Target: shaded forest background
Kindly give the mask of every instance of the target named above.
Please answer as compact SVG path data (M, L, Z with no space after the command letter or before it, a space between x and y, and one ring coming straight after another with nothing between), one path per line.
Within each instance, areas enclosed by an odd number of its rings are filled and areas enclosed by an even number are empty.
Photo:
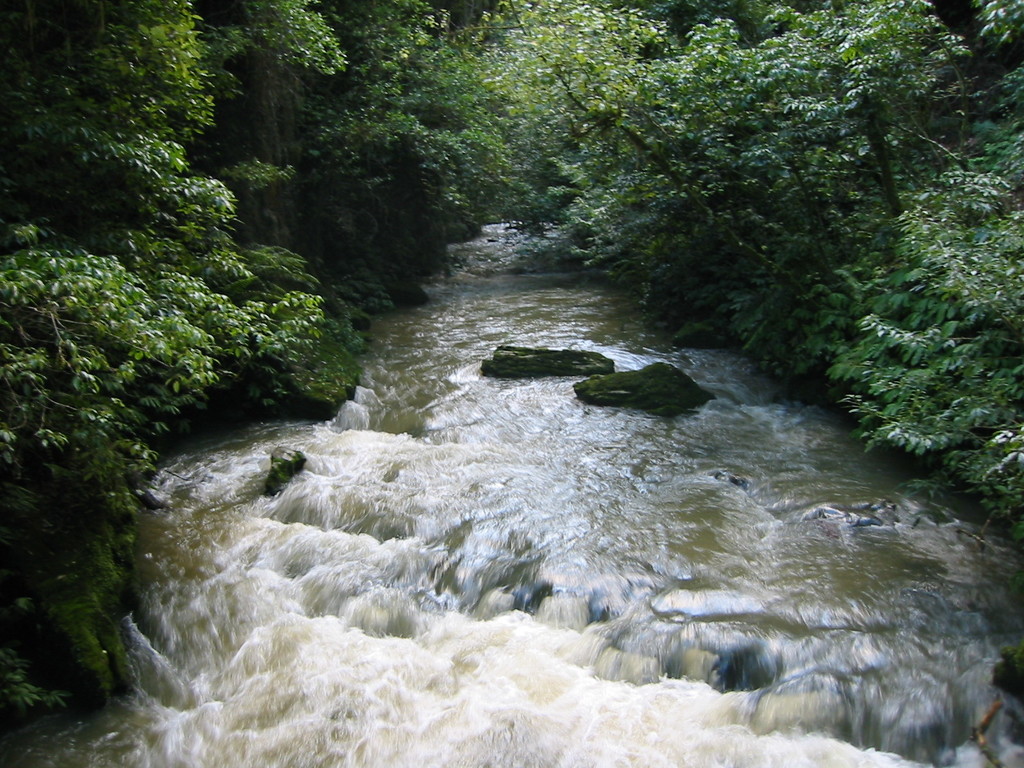
M446 243L469 237L485 221L512 220L531 230L560 233L550 241L561 257L602 270L635 292L642 312L676 332L680 346L738 346L789 385L792 396L849 409L868 444L898 448L921 458L934 485L976 494L999 523L1024 539L1024 133L1024 4L1018 0L672 0L560 0L502 5L485 0L5 0L0 5L0 270L0 709L8 723L64 704L97 705L124 687L129 676L118 621L132 607L134 522L160 451L198 419L329 418L354 385L370 315L423 297L417 282L446 268Z

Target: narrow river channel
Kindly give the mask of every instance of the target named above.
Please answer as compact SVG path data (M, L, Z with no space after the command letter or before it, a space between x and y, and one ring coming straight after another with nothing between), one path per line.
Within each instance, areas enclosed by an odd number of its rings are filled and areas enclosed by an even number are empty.
M1009 546L990 536L980 545L973 510L907 495L912 470L891 456L866 453L835 414L778 399L776 387L733 352L676 350L640 322L628 299L578 275L517 272L513 233L495 225L479 240L456 249L464 268L430 287L431 303L379 319L358 396L330 423L269 423L197 442L168 461L158 479L171 509L144 517L138 554L143 605L127 626L138 689L94 716L50 718L0 744L0 763L11 768L319 768L350 767L595 768L985 765L969 736L999 693L989 683L999 646L1020 640L1024 627L1009 583L1016 566ZM622 371L662 360L678 365L717 397L693 414L670 418L586 405L574 398L571 379L499 380L480 376L480 362L505 343L601 351ZM307 455L307 468L274 498L260 494L271 451L281 445ZM987 735L1008 766L1022 765L1013 737L1020 713L1009 701ZM858 509L853 517L813 517L825 506Z

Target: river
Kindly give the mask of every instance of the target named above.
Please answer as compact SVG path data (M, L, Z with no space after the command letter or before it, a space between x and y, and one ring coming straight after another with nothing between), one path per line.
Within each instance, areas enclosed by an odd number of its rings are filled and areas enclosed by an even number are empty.
M137 688L93 716L55 716L11 736L0 747L0 763L11 768L330 768L341 766L564 768L985 765L969 736L999 693L989 684L998 649L1024 635L1018 600L1007 587L1018 562L999 538L977 539L979 516L968 506L914 497L903 490L914 470L891 455L865 452L838 414L779 399L777 387L732 351L677 350L641 322L629 299L582 275L522 271L514 232L492 225L481 239L454 249L462 268L428 287L432 302L378 319L362 385L331 423L271 422L197 440L166 461L157 480L171 507L142 519L138 552L142 605L126 623ZM497 380L480 376L480 362L505 343L601 351L622 371L665 360L682 368L717 397L694 413L673 418L583 404L573 396L572 379ZM270 453L279 445L306 453L307 467L276 497L261 495ZM1011 736L1020 723L1019 708L1009 701L987 735L1008 766L1024 764ZM813 514L825 505L855 507L881 526Z

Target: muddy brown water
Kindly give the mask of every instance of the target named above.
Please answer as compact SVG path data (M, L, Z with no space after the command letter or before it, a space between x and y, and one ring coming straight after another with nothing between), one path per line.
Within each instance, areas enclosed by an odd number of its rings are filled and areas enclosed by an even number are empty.
M606 767L984 765L969 735L998 693L989 683L998 648L1024 636L1017 600L1007 588L1017 563L1008 544L990 536L983 549L972 536L980 520L970 506L916 498L903 490L913 471L892 456L867 453L836 414L779 399L777 387L734 352L677 350L641 323L629 299L580 275L520 273L515 233L495 225L480 240L457 247L462 269L429 287L431 303L381 318L358 395L328 423L270 423L199 440L168 460L158 481L171 509L143 519L138 555L143 606L126 622L137 688L95 715L52 717L0 742L0 764L8 766L183 768L383 766ZM660 360L677 364L717 397L697 412L673 418L585 405L573 397L572 379L498 380L481 377L479 362L504 343L599 351L627 370ZM278 445L304 451L307 468L273 499L260 495L270 453ZM1020 714L1010 701L988 735L1008 765L1023 764L1012 738ZM855 518L809 516L820 509L882 504L856 513L882 525L850 525Z

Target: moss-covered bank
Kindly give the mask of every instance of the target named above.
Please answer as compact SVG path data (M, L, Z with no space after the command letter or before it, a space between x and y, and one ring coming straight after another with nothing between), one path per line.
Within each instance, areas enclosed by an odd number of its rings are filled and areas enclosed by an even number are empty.
M128 660L121 624L136 602L134 555L137 520L141 507L137 472L116 449L91 453L56 453L42 458L32 471L25 470L16 482L0 480L3 516L0 527L0 731L17 726L56 707L96 708L130 685ZM356 358L338 335L329 333L280 366L281 384L274 400L254 400L246 391L251 384L240 379L210 402L230 404L218 411L203 411L203 420L234 421L260 416L330 419L355 388L360 371Z
M995 665L993 672L993 681L995 685L1018 697L1024 696L1024 640L1016 646L1007 646L1002 649L1000 661Z
M340 333L328 333L290 365L290 379L293 385L293 392L287 404L289 412L299 416L324 419L333 417L342 403L353 396L361 371L355 355Z
M68 456L61 467L51 466L40 470L49 477L31 493L8 486L4 545L0 551L5 577L0 585L4 641L27 665L22 686L8 686L0 706L4 716L0 721L12 725L59 702L49 691L63 692L60 698L75 706L98 706L127 685L128 665L120 628L121 618L133 607L135 595L133 557L138 503L125 475L111 467L104 474L91 457Z

